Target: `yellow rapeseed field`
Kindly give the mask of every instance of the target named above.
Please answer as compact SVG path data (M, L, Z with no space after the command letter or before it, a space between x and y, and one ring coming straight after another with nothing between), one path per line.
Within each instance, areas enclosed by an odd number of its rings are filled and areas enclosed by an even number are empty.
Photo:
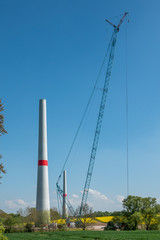
M112 221L113 217L114 216L106 216L104 217L96 217L92 219L93 218L86 218L85 221L89 223L96 223L98 221L105 223L110 222L108 221ZM59 220L55 220L51 222L56 222L58 224L65 224L66 223L65 219L57 219ZM73 219L69 221L74 222L79 219ZM82 222L84 222L84 220L85 219L81 218Z
M95 219L101 222L106 223L110 221L112 221L113 217L114 216L105 216L103 217L96 217Z
M55 222L58 224L65 224L66 223L65 219L60 219L52 221L52 223ZM95 223L98 222L94 219L90 218L86 218L85 221L86 222L93 223ZM79 219L71 219L70 222L74 222ZM84 220L85 219L81 218L82 222L84 222Z
M66 223L65 219L57 219L59 220L55 220L51 222L56 222L58 224L65 224Z
M90 218L85 218L85 221L84 218L81 218L82 222L86 221L84 222L89 223L95 223L98 222L94 219Z

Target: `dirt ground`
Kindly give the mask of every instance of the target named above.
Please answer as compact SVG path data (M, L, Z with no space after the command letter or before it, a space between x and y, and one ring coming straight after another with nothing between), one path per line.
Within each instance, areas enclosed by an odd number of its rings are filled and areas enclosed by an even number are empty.
M86 228L89 230L102 231L103 231L105 226L106 226L106 223L97 222L97 223L91 225Z

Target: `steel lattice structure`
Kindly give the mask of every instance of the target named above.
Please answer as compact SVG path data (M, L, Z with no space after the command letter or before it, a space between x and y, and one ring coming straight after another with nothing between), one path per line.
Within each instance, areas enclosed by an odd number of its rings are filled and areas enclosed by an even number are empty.
M108 23L114 27L114 29L113 33L111 37L110 47L110 51L107 68L104 84L99 111L96 127L94 138L92 146L89 164L88 168L87 175L84 187L81 204L79 214L80 217L83 213L83 208L85 205L87 201L88 194L92 175L94 166L97 149L100 135L103 117L106 103L107 96L111 74L113 64L115 49L117 37L117 33L119 32L119 28L127 14L127 12L125 12L125 13L117 26L112 23L108 20L106 20ZM63 191L59 185L59 181L62 173L66 164L69 155L75 141L75 137L74 140L66 160L61 172L61 173L56 184L57 188L57 194L59 194L62 198L63 196ZM67 197L67 205L70 212L72 216L76 216L75 212ZM79 127L76 136L76 138L79 130Z
M117 33L119 32L119 28L127 14L126 12L123 17L120 21L118 26L113 25L112 23L107 20L106 21L111 24L114 28L113 34L112 35L111 48L109 56L107 70L105 79L104 84L102 95L99 112L97 121L95 133L92 147L90 159L85 184L83 193L82 198L79 215L81 215L83 212L83 208L85 205L87 201L88 194L93 170L98 144L100 134L102 123L106 101L109 85L113 63L115 48L117 37Z

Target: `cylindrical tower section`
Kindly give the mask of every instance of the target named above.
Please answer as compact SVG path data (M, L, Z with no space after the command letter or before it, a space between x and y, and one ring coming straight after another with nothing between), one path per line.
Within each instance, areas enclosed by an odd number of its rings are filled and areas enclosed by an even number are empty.
M66 201L67 195L67 183L66 174L66 170L64 170L63 173L63 207L62 212L62 216L65 220L68 216L68 213Z
M39 104L39 134L38 155L38 167L37 188L36 209L36 224L37 226L49 224L50 220L50 212L49 193L48 172L48 164L47 143L47 128L46 107L46 99L40 99Z

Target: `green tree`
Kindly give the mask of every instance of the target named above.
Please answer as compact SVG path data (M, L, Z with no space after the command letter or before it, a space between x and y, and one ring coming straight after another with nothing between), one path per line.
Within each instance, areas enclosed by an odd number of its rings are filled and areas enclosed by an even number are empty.
M160 205L156 203L156 198L146 197L148 198L143 198L143 205L141 211L143 217L143 221L144 221L146 226L146 230L149 230L151 228L152 224L157 224L157 226L160 222L159 220L160 220L158 216L157 216L160 212Z
M0 136L1 136L7 133L7 132L4 127L4 115L1 113L4 111L4 107L2 102L0 98ZM6 173L6 169L5 171L2 161L0 164L0 178L2 178L1 174L3 173L4 175ZM1 154L0 156L0 160L2 158Z
M138 225L142 223L142 216L141 211L143 204L143 198L138 196L133 196L129 195L126 199L123 200L123 205L124 211L123 210L124 221L124 229L129 230L136 230L138 226Z
M115 212L111 212L110 215L108 215L109 216L123 216L123 211L113 211ZM106 217L107 215L105 215Z
M3 234L5 230L5 229L2 225L1 223L0 226L0 240L8 240L8 238L4 236L3 235Z
M141 224L142 222L142 214L140 212L136 212L131 215L131 219L133 223L134 226L133 227L134 230L136 230L138 226L138 224Z
M79 227L80 227L84 230L86 230L87 226L90 226L92 222L93 218L92 219L93 212L92 208L87 204L86 203L83 207L82 212L82 214L79 221L78 220L76 224L78 228ZM76 211L77 215L79 214L80 207L78 207Z
M13 226L18 225L16 224L20 223L20 220L18 215L14 214L10 214L4 221L3 223L5 227L6 226L8 230L8 232L12 232L13 228Z
M135 212L135 213L129 216L130 215L126 216L125 215L121 216L115 216L112 221L113 221L113 222L117 228L119 228L123 230L136 230L139 223L140 225L141 221L141 214L137 212Z
M123 206L124 210L126 213L126 215L131 215L135 213L136 212L140 212L143 205L143 202L141 197L137 196L133 196L129 195L126 199L123 200Z
M3 219L7 217L8 215L8 214L1 210L0 211L0 217L4 218Z
M0 136L6 134L4 133L8 133L7 132L4 127L4 116L1 112L5 111L4 110L4 107L2 102L0 98Z
M156 199L150 197L144 198L137 196L129 196L123 200L123 206L124 210L122 216L123 217L114 217L113 221L115 222L113 223L117 223L121 224L122 228L126 230L136 230L138 227L138 225L144 223L146 227L147 230L158 227L159 223L160 223L158 215L160 212L160 205L156 203Z
M60 219L61 217L61 216L58 212L57 208L53 207L55 208L51 208L50 211L50 215L51 221L54 220Z
M18 215L21 222L22 224L23 222L23 226L26 221L26 211L24 209L20 208L17 212L17 216Z
M3 173L4 175L6 173L6 169L5 171L2 161L0 164L0 175ZM0 156L0 160L2 158L1 154ZM2 176L0 176L0 177L1 180ZM1 182L0 181L0 183L1 183Z
M26 213L24 213L26 217L26 221L29 222L34 222L35 224L36 218L36 209L34 208L32 208L28 206L27 208L26 206L25 212Z

